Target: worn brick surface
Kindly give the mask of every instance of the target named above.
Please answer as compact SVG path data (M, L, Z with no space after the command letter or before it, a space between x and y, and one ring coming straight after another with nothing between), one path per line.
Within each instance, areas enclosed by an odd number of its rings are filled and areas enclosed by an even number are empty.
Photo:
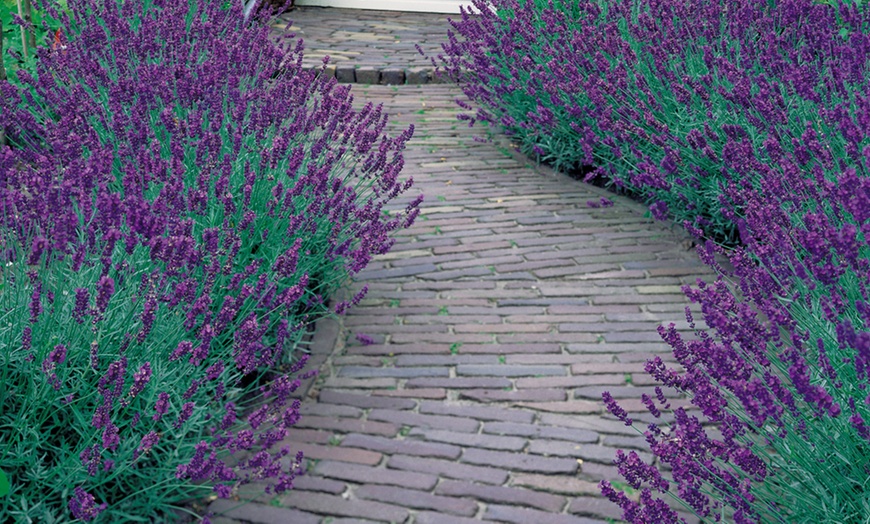
M525 524L533 522L537 524L604 524L604 520L591 519L567 514L551 513L509 505L504 505L490 504L487 508L483 516L484 520L492 520L500 522L506 522L514 524Z
M481 501L523 505L551 512L559 512L565 505L566 501L565 497L539 492L508 487L481 485L468 482L447 480L440 482L434 493L442 495L471 497Z
M422 491L405 489L393 487L367 485L356 489L357 496L363 499L368 499L397 504L416 509L427 509L432 510L436 509L442 512L462 516L472 516L477 512L478 506L474 499L466 498L443 497Z
M363 466L332 461L323 461L318 463L313 473L317 475L359 483L396 485L421 490L431 490L438 481L437 475L402 471L398 470Z
M448 478L470 480L500 485L506 483L510 471L500 468L475 466L448 461L413 457L401 455L396 455L389 459L387 466L393 468L431 473Z
M416 130L404 153L405 166L401 176L414 178L414 186L384 209L397 212L421 192L427 196L413 227L395 233L395 245L354 277L343 294L349 298L364 285L370 286L366 298L338 320L319 321L311 349L320 374L301 387L302 417L285 441L292 451L303 450L311 470L298 481L298 490L278 497L279 508L268 498L234 510L217 500L211 505L238 522L392 522L429 524L487 521L545 524L588 524L620 519L618 509L599 495L597 481L620 478L612 460L620 447L648 454L644 440L602 408L601 391L609 390L642 425L645 415L639 397L655 385L643 371L644 361L656 354L674 360L655 328L671 321L684 330L686 299L679 286L711 275L681 244L687 236L668 224L643 218L647 210L639 204L548 170L510 152L510 146L498 135L489 143L472 140L480 132L457 121L459 88L433 82L429 63L409 56L415 41L437 53L447 29L446 16L300 7L296 27L306 37L306 65L330 54L338 81L368 82L353 86L354 104L383 103L393 135L414 123ZM584 203L605 196L615 202L613 207L592 209Z
M209 512L226 517L243 519L253 524L284 524L290 522L302 524L319 524L321 520L320 516L289 507L276 507L257 503L243 504L223 499L217 499L209 505Z
M404 522L409 513L408 509L394 504L386 504L381 502L361 500L348 500L340 496L325 495L292 491L280 498L283 506L317 514L329 516L361 517L377 521L398 522ZM294 522L291 520L286 520L282 522Z
M491 465L514 471L550 473L572 473L576 471L578 466L577 460L543 457L543 456L521 453L512 453L471 448L466 448L462 454L461 461L468 463L480 465Z
M399 440L356 434L351 434L344 438L341 445L382 452L389 454L403 454L419 456L452 459L458 458L462 451L460 447L446 444L420 442L409 440Z

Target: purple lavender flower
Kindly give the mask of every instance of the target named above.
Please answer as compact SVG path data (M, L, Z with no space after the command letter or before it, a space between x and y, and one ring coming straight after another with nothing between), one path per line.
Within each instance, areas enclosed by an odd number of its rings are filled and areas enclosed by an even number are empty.
M80 324L84 323L85 317L89 315L90 299L88 288L76 288L75 307L72 314L73 319Z
M106 502L97 505L94 496L88 493L77 485L74 490L74 495L70 500L68 506L74 518L80 519L86 522L95 519L107 506Z
M95 310L99 316L105 313L110 297L115 293L115 283L112 278L105 276L100 278L97 285L98 291L96 301Z
M155 297L151 296L146 299L143 311L141 315L142 328L137 337L137 342L142 343L151 330L155 317L155 312L157 309L157 301Z
M133 383L128 393L127 398L122 401L122 405L128 405L144 388L150 380L152 375L151 367L149 362L144 362L133 376Z
M608 391L604 391L602 394L602 398L608 410L609 411L627 426L631 426L633 424L633 420L628 415L626 411L618 405L618 404Z
M376 343L374 339L370 336L362 333L358 333L355 337L361 344L365 346L372 345Z
M152 449L154 445L158 443L160 439L160 435L154 431L150 431L145 435L142 438L139 445L133 455L133 460L135 460L141 455L146 453Z
M195 403L193 402L187 402L182 406L182 410L179 416L172 426L176 429L178 429L183 426L186 421L192 416Z
M169 394L165 392L160 392L158 395L158 399L154 407L155 413L151 418L155 421L159 421L166 413L168 409L169 405Z

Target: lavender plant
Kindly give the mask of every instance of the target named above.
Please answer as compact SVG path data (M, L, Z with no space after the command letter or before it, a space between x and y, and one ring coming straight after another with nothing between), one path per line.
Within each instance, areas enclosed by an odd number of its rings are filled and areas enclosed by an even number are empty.
M0 513L24 520L144 521L173 518L172 508L197 495L238 496L249 482L266 481L270 493L290 489L303 459L280 443L298 417L299 402L291 399L305 360L296 350L308 324L322 315L340 313L363 296L327 308L328 299L345 280L391 246L390 233L413 222L422 195L401 208L391 203L413 183L399 180L403 148L413 129L391 138L382 133L387 119L378 106L354 111L349 89L301 68L302 46L275 45L263 20L246 21L238 3L71 0L69 14L44 6L46 14L67 27L66 49L40 50L35 74L18 71L19 85L0 85L0 122L12 147L0 149L0 178L2 275L3 347L0 386L0 466L11 482L11 494L0 499Z
M612 185L647 201L655 218L689 221L720 242L734 242L737 236L736 225L722 214L718 201L729 157L722 147L733 133L746 133L757 146L773 134L788 132L800 139L805 121L814 119L819 110L850 102L850 93L866 89L861 48L865 32L857 6L843 9L807 2L777 4L775 9L767 2L555 2L495 1L496 11L477 6L481 16L463 15L439 59L448 73L464 81L463 90L481 108L464 119L496 122L516 137L526 152L565 170L584 168L587 180L600 176Z
M870 397L867 392L870 350L870 310L867 286L870 276L870 161L848 167L830 180L806 180L800 170L794 169L795 151L787 151L771 169L763 193L732 184L726 192L731 205L745 208L745 218L737 218L744 246L728 251L709 242L698 253L721 275L715 283L698 282L698 288L683 288L690 300L700 304L708 330L696 330L698 340L686 341L672 326L658 329L663 339L671 345L683 371L667 368L659 358L648 363L646 371L663 383L689 395L706 420L702 421L678 407L673 424L653 423L643 432L658 462L658 468L640 461L636 454L620 454L616 464L631 486L642 491L640 501L633 501L603 481L602 492L624 509L624 518L631 522L677 522L677 516L651 494L657 491L675 496L706 521L763 522L865 522L870 514L867 455L870 450ZM653 398L643 398L652 415L658 419L668 400L660 393L657 407ZM604 396L611 412L632 426L632 422L611 398ZM726 272L714 259L716 253L727 256L735 270ZM811 158L812 167L819 167L823 160ZM687 320L695 326L687 308Z

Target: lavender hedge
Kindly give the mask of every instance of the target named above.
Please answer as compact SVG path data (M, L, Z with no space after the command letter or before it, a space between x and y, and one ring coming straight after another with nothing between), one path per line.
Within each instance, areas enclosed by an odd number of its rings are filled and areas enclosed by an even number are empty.
M807 0L786 2L690 1L642 2L502 0L491 2L474 1L481 15L464 14L454 25L439 61L446 73L462 81L464 92L479 108L462 118L494 123L505 128L518 141L523 151L560 169L589 171L587 180L598 177L648 203L653 217L691 223L719 242L734 243L738 236L735 223L722 214L720 199L724 182L744 177L731 144L746 141L760 148L765 140L808 140L807 122L816 122L819 111L860 105L859 95L868 90L866 10L857 6L836 8ZM839 132L846 119L818 124L815 137ZM855 161L862 155L853 146L848 150L831 153ZM851 130L845 134L854 143Z
M618 452L616 466L638 496L632 497L602 481L602 493L622 508L625 520L637 523L682 521L666 501L672 499L708 522L865 522L870 514L868 454L870 450L870 296L870 99L867 95L870 12L863 3L684 1L639 2L540 2L503 0L457 22L443 60L482 109L469 117L501 124L524 141L528 150L564 166L593 164L613 180L647 198L654 216L679 220L700 240L699 254L719 275L716 281L683 288L690 300L700 304L707 329L695 329L696 340L686 340L672 325L658 328L681 367L677 370L654 358L646 370L663 384L688 394L697 414L676 408L669 424L661 413L670 407L661 388L655 398L641 398L656 422L641 429L656 459L647 465L633 452ZM603 399L611 413L633 426L628 414L606 392ZM727 257L733 270L717 265L716 255Z
M0 122L10 146L0 148L0 251L2 255L0 357L0 471L10 482L10 493L0 497L0 513L21 521L171 521L187 500L209 494L225 498L258 494L245 487L254 482L271 494L286 491L304 468L303 457L281 443L300 415L293 393L306 375L300 343L314 319L343 312L365 294L328 307L329 298L373 257L392 247L392 233L413 223L422 195L401 207L395 201L413 182L399 179L403 149L414 128L392 138L383 133L387 118L379 106L353 110L350 89L302 68L302 41L277 44L269 38L269 18L246 21L237 2L134 0L69 0L69 14L45 4L45 16L65 29L65 47L40 49L34 75L19 69L16 83L0 84Z

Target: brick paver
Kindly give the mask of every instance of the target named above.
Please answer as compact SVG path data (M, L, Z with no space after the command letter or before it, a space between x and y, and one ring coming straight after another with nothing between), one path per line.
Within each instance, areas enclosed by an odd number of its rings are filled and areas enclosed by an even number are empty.
M329 57L326 74L346 83L402 85L400 84L424 84L446 81L437 76L429 59L419 53L416 46L420 46L427 55L435 56L442 51L440 45L447 41L447 17L459 19L460 15L421 13L408 14L399 12L311 7L299 7L280 16L273 28L274 36L283 35L289 24L289 31L304 40L303 69L320 69L324 58Z
M353 86L356 102L383 103L394 131L413 123L417 130L406 151L403 177L413 177L415 184L396 209L421 192L426 199L415 225L398 235L395 246L356 277L347 295L368 284L368 296L339 321L321 320L315 334L319 375L304 402L303 418L286 443L295 451L301 449L308 455L309 475L290 492L259 504L233 508L225 516L243 522L399 522L410 524L486 521L526 523L602 523L619 516L618 510L599 495L596 484L603 479L620 479L612 461L617 449L637 449L645 459L650 455L638 433L607 414L599 394L608 389L635 415L644 420L640 394L652 392L652 383L643 371L644 362L655 354L671 361L669 347L658 338L656 327L671 322L685 328L684 307L688 304L679 287L711 274L686 245L687 235L674 226L644 218L644 206L531 164L514 154L503 137L491 142L473 140L482 130L457 121L455 100L462 92L454 85L430 84L423 86ZM615 202L611 208L589 208L585 202L606 196ZM368 335L376 343L364 346L356 335ZM212 510L230 510L227 502L215 502Z

